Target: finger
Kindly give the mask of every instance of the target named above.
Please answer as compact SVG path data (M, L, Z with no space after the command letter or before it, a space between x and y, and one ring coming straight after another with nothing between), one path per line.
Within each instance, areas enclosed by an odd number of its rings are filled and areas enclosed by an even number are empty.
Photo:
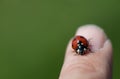
M92 59L94 60L98 60L99 62L100 58L102 61L103 57L105 61L103 62L106 62L106 60L110 60L110 59L112 55L112 46L110 42L111 41L107 41L108 39L106 35L103 30L95 25L85 25L85 26L78 28L77 32L76 32L75 36L78 35L84 36L87 39L91 46L90 50L91 49L93 53L89 53L89 54L84 56L78 55L76 55L74 50L73 50L71 46L72 38L69 42L67 48L64 62L61 73L62 74L64 75L66 72L66 71L70 69L73 64L75 67L76 63L78 66L80 63L80 66L85 66L81 68L88 68L86 69L90 71L90 72L94 70L94 67L90 64L85 62L89 62L87 61ZM93 63L92 61L91 63Z

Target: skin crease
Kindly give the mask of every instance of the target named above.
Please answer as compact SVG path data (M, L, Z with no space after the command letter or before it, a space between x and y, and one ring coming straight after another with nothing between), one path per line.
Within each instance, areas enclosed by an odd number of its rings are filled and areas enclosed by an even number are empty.
M112 46L110 41L107 37L102 29L95 25L86 25L84 26L79 28L76 33L75 36L77 35L81 35L85 37L88 41L89 40L91 52L90 50L88 54L82 56L75 53L75 52L72 48L71 46L72 38L68 44L66 51L64 62L63 64L59 78L60 79L112 79Z

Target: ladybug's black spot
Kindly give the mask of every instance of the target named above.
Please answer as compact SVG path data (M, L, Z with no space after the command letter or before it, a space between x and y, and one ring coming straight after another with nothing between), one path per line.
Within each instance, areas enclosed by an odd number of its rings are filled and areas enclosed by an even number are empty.
M80 38L85 38L82 36L80 36Z
M72 46L73 48L73 43Z

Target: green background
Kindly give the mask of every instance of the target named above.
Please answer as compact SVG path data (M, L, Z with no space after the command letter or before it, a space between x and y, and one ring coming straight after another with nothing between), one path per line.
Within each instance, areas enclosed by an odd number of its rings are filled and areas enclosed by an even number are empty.
M80 26L86 24L95 24L100 26L104 29L108 36L111 40L113 44L114 52L113 74L113 78L116 79L120 79L120 61L119 63L120 57L119 59L120 53L120 1L118 0L0 0L0 79L57 79L59 75L59 74L62 64L67 43L68 43L69 39L74 35L76 29Z

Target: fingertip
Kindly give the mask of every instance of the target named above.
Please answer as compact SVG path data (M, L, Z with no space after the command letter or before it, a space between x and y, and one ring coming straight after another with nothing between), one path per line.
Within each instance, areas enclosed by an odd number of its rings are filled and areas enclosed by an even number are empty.
M103 29L96 25L92 24L87 24L89 25L86 25L79 27L77 31L76 32L75 36L80 35L85 37L88 41L91 47L91 50L94 51L95 51L103 47L105 40L106 42L107 36L104 31Z
M83 36L88 40L90 48L91 51L94 52L102 48L104 44L107 39L107 37L103 29L96 25L92 24L87 24L89 25L85 25L78 28L76 32L75 36L79 35ZM72 41L73 37L69 42L67 47L66 54L67 55L69 55L74 54L70 52L75 52L72 48L72 47L71 43L72 45Z

